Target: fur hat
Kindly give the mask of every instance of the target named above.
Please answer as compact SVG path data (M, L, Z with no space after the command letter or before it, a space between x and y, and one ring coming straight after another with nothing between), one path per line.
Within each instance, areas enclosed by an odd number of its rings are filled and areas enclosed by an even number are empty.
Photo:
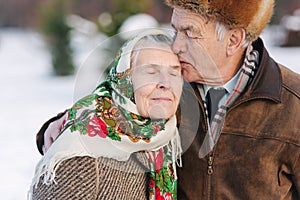
M273 14L274 0L215 0L165 0L167 4L172 7L179 8L187 9L193 12L202 14L217 20L225 25L230 28L244 28L246 31L246 38L250 41L256 40L262 31L266 26L269 22Z

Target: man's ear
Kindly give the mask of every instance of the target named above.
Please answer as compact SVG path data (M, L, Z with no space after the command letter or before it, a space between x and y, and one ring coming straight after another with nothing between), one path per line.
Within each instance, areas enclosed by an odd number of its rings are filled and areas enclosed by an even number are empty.
M235 54L235 53L241 49L246 36L246 33L244 29L240 28L236 28L236 29L229 30L228 35L228 42L226 51L227 55L227 56L231 56Z

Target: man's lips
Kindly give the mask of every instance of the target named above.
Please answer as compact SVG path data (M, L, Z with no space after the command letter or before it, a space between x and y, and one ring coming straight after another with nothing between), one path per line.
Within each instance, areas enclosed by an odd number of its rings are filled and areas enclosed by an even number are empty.
M179 61L182 67L186 66L187 65L192 65L188 62L187 62L184 60L180 58Z

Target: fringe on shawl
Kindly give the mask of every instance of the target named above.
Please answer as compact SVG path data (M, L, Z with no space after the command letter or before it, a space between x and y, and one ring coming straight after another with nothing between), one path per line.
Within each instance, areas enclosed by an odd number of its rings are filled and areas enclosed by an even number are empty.
M182 160L181 158L182 150L180 137L177 129L176 131L176 137L171 140L172 152L172 164L174 172L175 180L179 179L178 178L177 176L176 163L178 167L182 167Z
M29 200L33 199L32 198L33 190L37 188L39 182L42 181L42 183L48 185L48 186L52 184L58 184L55 180L56 171L61 163L66 160L72 158L76 156L88 156L86 152L84 151L74 151L72 152L59 152L53 155L46 154L38 163L35 170L35 174L32 181L29 192L28 197ZM41 180L42 176L44 178Z

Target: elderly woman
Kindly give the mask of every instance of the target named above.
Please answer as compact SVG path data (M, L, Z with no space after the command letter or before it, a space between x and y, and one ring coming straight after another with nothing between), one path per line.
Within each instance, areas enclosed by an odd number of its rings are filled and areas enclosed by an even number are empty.
M62 130L37 166L30 193L30 199L159 199L163 197L170 199L176 199L176 161L180 156L180 141L176 125L176 119L175 114L181 94L183 81L181 75L181 68L177 57L170 49L172 41L164 32L157 30L152 30L140 34L123 45L110 72L105 81L96 88L93 93L79 100L65 115Z

